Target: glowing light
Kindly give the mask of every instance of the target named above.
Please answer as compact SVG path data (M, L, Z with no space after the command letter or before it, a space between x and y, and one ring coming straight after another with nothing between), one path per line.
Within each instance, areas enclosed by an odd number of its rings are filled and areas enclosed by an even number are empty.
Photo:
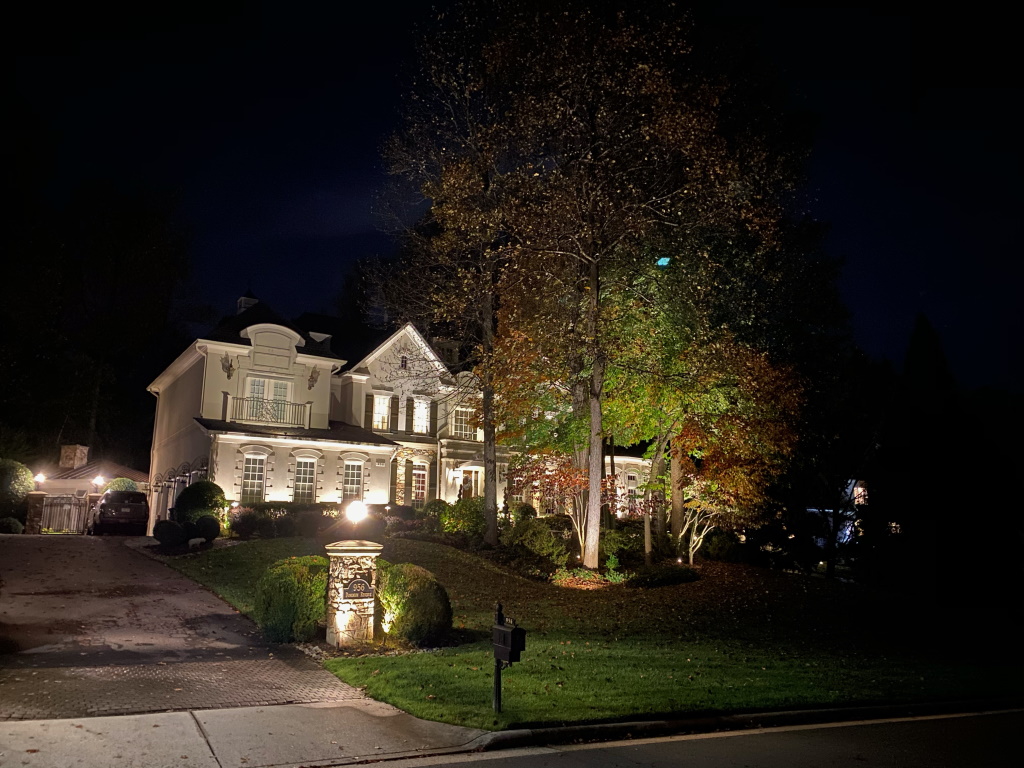
M368 513L366 506L362 501L354 500L348 506L345 513L348 520L353 523L358 523L367 517Z
M92 484L98 487L103 485L105 483L105 479L103 476L99 475L92 480Z
M230 506L234 509L239 507L239 502L237 501L232 501Z
M683 562L682 558L677 558L677 564L682 564Z
M662 257L656 260L656 265L660 267L667 267L670 262L670 257Z
M38 483L42 483L46 481L46 477L43 473L39 473L34 477L34 481Z

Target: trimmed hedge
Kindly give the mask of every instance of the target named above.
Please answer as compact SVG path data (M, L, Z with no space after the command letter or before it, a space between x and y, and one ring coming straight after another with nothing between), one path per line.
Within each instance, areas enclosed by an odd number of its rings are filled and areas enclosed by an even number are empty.
M269 641L276 642L307 641L315 636L318 624L323 621L326 613L326 595L329 567L328 558L320 556L292 557L273 563L257 582L253 617Z
M425 569L409 563L391 564L378 558L376 611L378 623L388 636L419 646L423 646L444 640L452 627L452 609L447 592L431 573Z
M28 493L35 489L34 477L30 469L22 463L10 459L0 458L0 515L16 517L20 522L24 522L26 515L25 499Z
M212 515L205 515L198 518L195 522L195 529L197 537L204 538L207 542L211 542L221 535L221 528L219 520Z
M159 520L154 524L153 535L161 545L171 547L180 546L188 540L184 526L172 520Z
M218 515L227 505L224 492L218 484L208 480L198 480L182 490L175 503L175 519L179 522L194 522L200 517L207 515Z
M0 518L0 533L15 534L22 534L24 527L20 521L13 517Z
M117 477L108 482L103 488L103 492L110 491L138 491L137 484L131 479L123 477Z

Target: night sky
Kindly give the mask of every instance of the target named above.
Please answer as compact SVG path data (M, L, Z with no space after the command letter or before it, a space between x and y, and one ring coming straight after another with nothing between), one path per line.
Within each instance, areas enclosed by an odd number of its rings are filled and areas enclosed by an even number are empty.
M430 12L428 3L389 2L354 11L340 3L249 10L222 5L195 14L182 7L130 18L89 8L76 17L37 17L12 30L14 103L49 132L52 155L44 187L57 205L79 185L99 178L171 191L179 197L194 266L189 291L225 315L247 288L286 315L333 310L346 265L355 257L394 250L373 211L384 180L378 146L393 128L403 75L411 65L413 22ZM716 12L725 23L756 27L763 51L785 78L793 108L812 113L819 123L806 198L810 213L832 224L828 250L845 261L841 288L852 311L856 340L871 354L900 364L917 312L924 312L938 330L959 383L1021 391L1022 332L1020 290L1021 149L1015 116L1021 96L1008 20L934 19L862 10L807 10L768 4L725 3Z

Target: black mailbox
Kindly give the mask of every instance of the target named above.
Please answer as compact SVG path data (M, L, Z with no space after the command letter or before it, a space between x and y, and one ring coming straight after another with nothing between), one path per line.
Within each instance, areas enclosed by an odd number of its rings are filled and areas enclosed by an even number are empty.
M521 654L526 648L526 633L524 629L509 623L499 625L495 623L492 633L495 659L509 663L520 662Z

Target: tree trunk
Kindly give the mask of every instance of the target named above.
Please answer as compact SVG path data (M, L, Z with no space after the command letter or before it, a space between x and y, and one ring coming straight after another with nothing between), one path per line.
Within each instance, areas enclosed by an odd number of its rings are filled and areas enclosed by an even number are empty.
M669 455L671 492L671 531L677 550L682 543L681 539L684 527L685 511L682 487L683 479L678 459L670 449Z
M598 321L600 280L597 259L590 262L587 320L589 343L591 349L592 365L589 380L589 415L590 419L589 460L589 487L586 518L587 522L586 539L584 550L584 567L594 569L599 568L599 541L601 508L602 452L603 435L602 428L602 406L601 402L604 374L604 361L598 340L599 325Z
M483 356L482 397L484 487L484 510L486 525L484 537L485 542L492 546L498 546L497 464L496 457L496 434L494 404L494 389L491 367L493 359L494 327L493 294L485 291L482 309L482 352Z

